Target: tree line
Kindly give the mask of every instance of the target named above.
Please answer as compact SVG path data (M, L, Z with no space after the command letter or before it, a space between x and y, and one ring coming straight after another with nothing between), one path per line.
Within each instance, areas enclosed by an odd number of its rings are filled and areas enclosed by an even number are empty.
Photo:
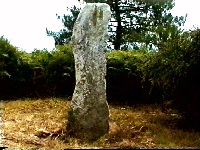
M119 50L136 49L142 44L152 49L154 47L159 48L161 44L167 42L168 39L173 37L173 33L177 31L180 26L184 25L187 16L173 17L170 11L175 5L175 0L164 0L160 1L150 0L135 0L131 1L127 0L87 0L84 2L90 3L95 2L106 3L110 6L112 14L112 18L109 25L109 42L111 43L112 49ZM46 29L47 35L53 37L55 41L55 45L61 45L65 44L69 42L71 37L74 23L81 9L77 6L72 6L74 7L67 8L68 14L61 16L56 14L60 20L61 17L64 28L57 32Z

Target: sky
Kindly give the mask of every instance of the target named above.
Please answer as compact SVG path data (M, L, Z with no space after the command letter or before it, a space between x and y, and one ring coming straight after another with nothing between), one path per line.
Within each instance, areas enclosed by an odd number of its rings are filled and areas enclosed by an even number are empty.
M46 48L48 50L52 50L55 46L53 37L48 37L46 34L46 26L50 30L54 31L58 31L63 28L62 21L56 18L56 14L62 15L67 13L67 7L75 5L79 5L78 0L0 0L0 21L1 19L0 26L0 36L4 35L3 36L9 40L11 44L27 52L31 52L35 49L42 49ZM185 24L183 28L187 30L192 29L194 25L196 27L200 26L200 20L198 15L200 10L198 4L199 0L175 0L175 7L171 11L172 15L176 16L184 16L188 14ZM82 3L82 8L84 5Z

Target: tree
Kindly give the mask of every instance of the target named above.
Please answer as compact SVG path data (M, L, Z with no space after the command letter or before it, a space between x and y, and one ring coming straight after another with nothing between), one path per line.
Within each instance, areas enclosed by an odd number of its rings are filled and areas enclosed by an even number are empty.
M117 24L116 29L116 33L115 31L112 39L111 38L113 45L114 43L114 49L127 49L129 45L137 45L137 43L143 44L143 43L147 46L152 45L157 46L159 43L156 41L164 40L164 35L160 34L161 33L165 30L169 31L168 29L171 25L175 25L175 23L182 25L182 20L184 20L184 18L179 18L177 17L174 19L172 15L169 11L174 7L174 1L172 0L155 1L149 0L139 0L129 1L125 0L121 1L117 0L111 0L107 2L110 6L113 13L114 23L116 22ZM174 21L176 19L177 22ZM166 33L165 36L167 35Z
M114 46L114 49L127 49L129 45L137 45L138 42L143 43L147 46L150 44L156 46L159 44L157 41L163 42L162 41L167 39L166 34L162 34L163 30L164 31L172 25L178 24L180 26L185 22L184 17L177 17L173 18L173 17L169 11L174 7L174 0L164 0L160 1L150 0L134 0L130 1L126 0L100 0L97 2L105 2L110 5L112 11L113 23L110 29L113 29L113 27L116 27L116 31L115 31L110 35L110 39ZM85 0L85 2L95 2L92 0ZM169 31L171 30L166 30Z
M80 11L80 8L79 8L75 6L71 7L66 9L69 10L70 10L71 14L69 15L64 15L62 19L62 23L64 24L64 29L62 29L58 32L54 32L49 30L46 28L47 37L48 36L52 36L54 38L55 42L55 46L58 45L63 45L69 42L71 39L72 34L73 26ZM60 17L57 13L56 15L59 20L60 18Z
M132 48L139 45L138 43L147 45L145 47L153 45L157 47L161 43L165 41L166 42L169 37L172 30L171 26L177 27L183 25L185 20L183 16L174 18L169 11L174 7L174 0L165 0L161 1L149 0L135 0L131 1L123 0L85 0L86 3L90 2L91 3L95 2L106 3L110 5L112 13L112 18L111 23L109 27L109 40L112 44L116 50L123 49L129 49L131 44ZM62 29L58 33L54 35L55 43L57 45L61 45L64 43L68 43L72 34L73 25L81 9L74 6L70 8L72 15L64 15L62 21L66 29ZM51 34L48 35L52 36Z

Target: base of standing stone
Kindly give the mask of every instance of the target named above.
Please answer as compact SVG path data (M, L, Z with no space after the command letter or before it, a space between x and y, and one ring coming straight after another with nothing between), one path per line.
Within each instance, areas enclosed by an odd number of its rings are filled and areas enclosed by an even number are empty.
M79 112L76 116L76 109L75 111L71 108L68 112L68 116L67 131L69 136L72 137L73 137L88 141L94 141L98 139L102 136L108 133L109 129L109 118L105 119L104 121L100 120L98 120L103 122L97 123L96 126L91 122L97 121L98 117L97 119L96 116L92 116L94 114L92 113L91 113L91 117L87 116L84 118L89 118L89 120L85 119L87 120L84 121L88 123L84 124L83 125L82 121L79 121ZM107 111L105 111L105 116L109 116L109 112ZM89 113L88 115L90 115ZM106 106L105 107L106 109Z

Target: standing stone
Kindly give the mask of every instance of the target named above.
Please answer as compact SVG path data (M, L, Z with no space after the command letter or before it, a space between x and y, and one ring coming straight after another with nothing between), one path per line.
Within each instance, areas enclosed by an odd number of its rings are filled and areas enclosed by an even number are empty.
M88 3L82 10L79 15L74 25L72 39L72 45L75 62L76 80L76 84L71 103L71 108L68 115L68 127L69 133L74 136L80 138L91 140L95 140L108 132L109 128L109 108L107 103L106 94L106 82L105 78L106 74L106 60L105 51L107 47L108 33L107 29L109 21L111 17L111 13L109 5L102 3Z

